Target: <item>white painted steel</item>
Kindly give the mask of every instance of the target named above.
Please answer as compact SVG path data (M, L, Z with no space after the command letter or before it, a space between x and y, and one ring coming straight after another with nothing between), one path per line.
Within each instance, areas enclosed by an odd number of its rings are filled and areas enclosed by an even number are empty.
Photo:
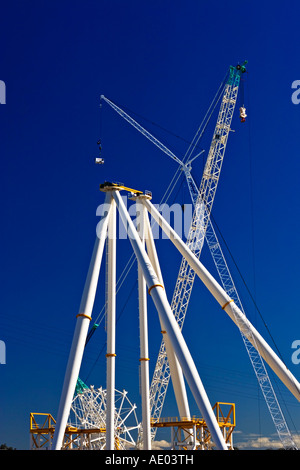
M80 316L77 317L76 325L70 352L65 375L61 397L56 422L56 426L53 438L52 447L53 450L60 450L62 446L65 430L76 385L80 369L90 320L91 315L95 297L104 245L107 233L108 220L110 210L104 213L102 219L101 228L96 239L90 264L80 306L79 312ZM109 203L111 195L107 193L105 201L109 210Z
M240 328L241 336L247 351L261 390L265 400L277 432L284 449L289 450L297 450L297 448L282 411L266 368L266 365L257 348L255 339L250 329L245 327L245 323L241 323L237 317L235 324ZM209 219L206 232L206 239L223 287L226 292L240 309L244 314L245 312L227 264L211 220ZM251 343L249 338L252 338Z
M273 421L275 427L283 446L286 450L297 449L296 445L289 430L266 368L265 363L259 352L254 338L250 329L246 327L245 323L241 323L237 317L235 323L240 328L241 335L259 384ZM206 216L207 222L205 236L208 246L216 267L223 287L226 292L233 300L243 313L245 313L226 261L211 220L209 215ZM194 188L190 192L194 206L199 205L198 196L198 191L193 178L188 184ZM194 245L188 236L187 244L193 251ZM200 223L205 220L204 215L200 214ZM185 259L183 258L181 266L181 272L184 265ZM183 316L180 320L180 324L182 324ZM195 252L199 259L199 253ZM194 193L197 196L193 197Z
M68 425L78 428L81 430L95 428L95 434L82 435L78 438L74 440L74 447L81 450L106 450L106 413L107 391L101 387L97 389L93 386L88 387L85 385L74 397L72 402ZM120 391L115 389L115 439L119 450L128 450L136 448L137 437L140 426L136 412L136 405L131 402L128 397L128 392L124 390ZM102 433L96 430L100 428L104 429Z
M140 368L141 386L142 408L142 434L143 450L151 450L151 436L150 413L149 390L149 360L148 337L147 297L147 291L146 284L140 264L138 264L138 281L139 303L139 317L140 339ZM140 229L139 233L143 246L145 246L145 219L148 215L146 208L141 204L137 202L137 219Z
M226 443L218 425L217 421L196 367L189 350L174 316L163 287L160 286L159 280L153 268L149 258L143 247L136 230L122 200L118 191L114 191L113 196L115 200L122 220L125 227L128 227L128 231L129 239L139 263L140 263L148 288L151 289L151 296L153 301L165 327L173 348L182 368L183 372L200 411L208 426L217 449L222 450L227 450ZM143 199L144 204L150 202Z
M252 337L255 339L254 347L257 347L261 355L294 396L300 401L300 384L287 368L285 365L254 327L244 314L232 300L225 291L218 283L172 228L165 220L149 200L143 200L142 202L163 230L206 286L218 302L239 328L241 323L245 325L245 330L250 330L253 336L248 339L251 341ZM238 318L239 324L237 322Z
M220 175L233 115L237 98L241 72L236 68L230 67L229 74L224 87L220 88L222 96L221 103L210 147L199 190L196 185L191 175L191 153L189 154L188 163L181 167L185 174L191 198L196 201L193 217L186 243L199 259L201 253L207 224L212 207ZM171 309L181 329L186 315L195 277L194 272L183 257L180 267L171 303ZM164 342L162 341L150 389L151 412L153 419L158 419L161 413L170 377L169 368ZM195 142L196 143L200 137L197 132Z
M101 95L101 99L102 99L108 104L120 115L128 122L140 132L149 140L161 150L164 152L174 160L181 165L184 166L183 162L172 152L163 144L156 138L152 135L138 123L124 111L115 104L110 100L103 95Z
M106 422L106 450L114 450L115 443L114 432L115 396L115 354L116 332L116 205L114 199L111 197L111 206L108 224L107 257L106 275L107 281L107 293L106 298L107 310L106 314L107 322L107 353L106 357L107 365L107 399Z
M198 200L199 191L191 174L191 164L200 154L192 158L190 153L187 164L179 164L185 175L192 201L195 206L200 206L200 210L195 210L195 216L186 242L199 259L204 239L204 234L217 269L223 288L234 299L240 310L244 311L234 284L221 248L210 219L210 214L205 215L201 207L207 206L204 199ZM285 449L297 449L289 430L264 363L258 349L253 346L255 339L250 342L249 338L252 334L249 329L245 335L245 325L241 325L237 318L237 323L240 329L242 337L244 343L263 395L280 439ZM150 404L154 419L158 419L161 413L164 400L170 376L170 369L166 353L164 341L162 341L150 389ZM183 258L180 268L171 306L178 323L181 328L185 317L195 274ZM225 96L229 97L228 92L231 88L231 98L226 100L228 105L231 109L227 123L227 130L229 130L238 88L227 84L225 88ZM218 129L222 126L219 119L213 136L218 135ZM204 227L195 235L194 228L200 226L199 220ZM151 437L154 439L157 428L153 428ZM160 149L170 156L164 145ZM193 140L199 141L198 130ZM212 148L216 149L214 137L212 144ZM225 116L223 112L219 115L223 120ZM220 168L221 159L217 159L218 164ZM210 168L212 170L214 165L209 162ZM214 177L218 177L215 172L211 171ZM224 157L225 146L222 150ZM135 126L140 132L139 126ZM203 184L201 181L200 191Z
M180 418L190 418L190 411L183 374L180 365L169 340L164 324L161 322L161 328L163 335L170 371L174 392L179 413ZM159 280L160 284L164 285L163 279L159 262L148 216L148 212L145 206L143 205L146 212L145 222L146 224L146 242L148 255L150 260ZM142 198L138 197L137 201Z

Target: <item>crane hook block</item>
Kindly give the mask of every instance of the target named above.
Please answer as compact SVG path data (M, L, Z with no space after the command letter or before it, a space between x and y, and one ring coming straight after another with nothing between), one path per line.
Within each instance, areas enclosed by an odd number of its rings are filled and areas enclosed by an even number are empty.
M240 107L240 110L239 108L241 122L245 122L246 120L247 115L246 112L246 108L244 107Z

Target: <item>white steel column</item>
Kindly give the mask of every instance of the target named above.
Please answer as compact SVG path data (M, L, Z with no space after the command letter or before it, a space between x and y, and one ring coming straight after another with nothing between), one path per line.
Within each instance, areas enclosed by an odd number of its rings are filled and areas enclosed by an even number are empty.
M171 426L171 450L175 450L175 437L174 426Z
M162 332L169 364L171 377L175 396L180 418L190 418L190 410L182 370L172 347L163 323L160 316L161 330ZM146 230L146 242L148 255L159 280L162 285L164 285L163 279L158 258L148 215L148 211L146 210L145 220Z
M146 284L140 264L138 262L138 281L139 303L140 340L140 362L141 384L142 410L142 431L143 450L151 450L151 435L150 412L149 385L149 361L148 338L147 298ZM145 217L148 217L148 212L144 205L137 203L137 220L140 228L139 232L142 244L145 245Z
M111 195L107 195L105 202L107 210L104 214L101 221L101 228L98 233L96 240L82 297L74 334L66 370L64 382L56 422L52 445L52 450L60 450L62 446L66 426L70 410L71 404L80 370L87 334L95 297L99 274L103 251L104 246L107 233L107 228L110 209L110 203Z
M160 283L152 266L149 258L140 240L136 230L130 217L120 196L119 191L114 191L113 196L117 204L121 218L125 227L128 225L129 238L136 256L142 268L148 288L148 292L151 296L158 312L161 317L164 324L171 343L196 402L206 422L216 446L220 450L228 450L210 403L191 355L180 330L172 311L163 287Z
M107 352L106 356L107 366L107 386L106 409L106 450L114 450L115 443L114 434L115 394L115 359L116 355L115 351L116 305L116 203L112 198L110 215L108 223L107 258L107 270L106 274L107 278L107 313Z
M273 370L280 379L287 387L294 396L300 401L300 384L277 355L262 337L243 313L229 296L187 246L151 203L149 200L143 199L143 203L151 214L179 251L206 286L221 306L222 308L237 325L239 327L244 323L245 330L249 329L253 336L248 338L254 348L257 348L260 354Z

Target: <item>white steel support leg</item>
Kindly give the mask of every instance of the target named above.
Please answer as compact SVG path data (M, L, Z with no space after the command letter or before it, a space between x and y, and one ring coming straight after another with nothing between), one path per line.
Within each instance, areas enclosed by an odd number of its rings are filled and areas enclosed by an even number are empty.
M204 442L204 433L203 424L200 429L200 438L201 450L204 450L205 449Z
M147 292L145 279L143 275L143 271L138 263L138 281L139 303L140 340L140 361L141 383L142 409L143 450L151 450L151 435L150 412L149 385L149 361L148 338L147 300ZM145 219L148 215L146 208L141 204L137 204L137 214L140 214L137 218L139 224L141 241L144 247L145 241Z
M171 377L175 396L180 418L190 418L190 411L183 374L180 365L172 347L164 325L160 317L161 325L161 329L163 336L168 360L169 364ZM146 210L145 222L146 226L146 242L148 255L159 280L160 284L164 285L159 262L148 215Z
M175 450L175 435L174 428L175 427L171 426L171 450Z
M52 445L52 450L60 450L62 446L67 422L70 411L71 404L80 370L88 329L95 297L99 274L102 257L107 231L108 220L110 209L109 202L112 196L106 196L106 202L107 211L103 216L101 222L101 228L96 239L88 273L82 297L74 334L70 352L61 396Z
M108 223L107 258L107 343L107 352L106 356L107 364L107 393L106 426L106 450L114 450L114 424L115 402L115 338L116 316L116 205L114 200L112 198L110 215Z
M192 450L196 450L197 434L196 424L193 425L192 444Z
M252 337L248 338L254 348L257 348L260 354L273 370L279 378L296 398L300 402L300 384L268 344L262 337L243 313L220 285L191 251L172 228L165 220L149 200L143 199L143 203L156 221L167 235L211 293L215 298L222 308L238 326L244 324L245 328L251 331ZM237 324L237 317L239 322Z
M130 241L138 261L140 263L148 288L148 292L150 293L159 315L165 327L171 343L196 402L204 418L211 433L214 442L218 450L227 450L227 447L208 398L197 370L191 355L180 330L172 311L163 287L160 283L152 266L149 258L139 238L138 234L128 213L118 191L114 191L113 196L117 204L121 218L126 228L128 223L128 232Z

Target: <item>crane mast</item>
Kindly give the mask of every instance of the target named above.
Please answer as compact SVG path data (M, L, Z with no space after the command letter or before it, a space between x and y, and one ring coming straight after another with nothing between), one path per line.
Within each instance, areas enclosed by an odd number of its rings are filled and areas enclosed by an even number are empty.
M210 213L213 203L222 166L232 119L236 103L241 74L245 71L245 63L241 66L235 67L231 66L225 86L219 112L201 182L197 195L192 221L186 243L196 256L200 257ZM151 415L155 420L160 417L170 377L170 372L164 342L162 341L150 389L150 397ZM182 328L186 313L195 277L195 273L183 257L180 267L172 299L171 306L174 315L181 329ZM195 190L189 185L190 193L194 202Z
M194 223L197 219L200 224L199 238L195 237L187 242L190 248L195 250L200 255L205 235L210 252L212 256L224 289L231 297L244 313L244 310L213 226L206 206L201 195L205 194L205 186L209 187L209 172L205 169L199 192L190 173L185 172L186 177L192 201L198 212L194 211ZM283 414L275 393L263 360L258 350L253 345L255 341L249 328L246 328L236 319L246 349L278 435L285 449L297 449L296 445L292 437ZM152 411L153 415L157 414L159 417L163 404L169 380L170 372L168 367L168 363L163 342L160 349L156 367L153 377L152 385L154 391L151 396ZM173 306L175 309L178 303L177 320L181 328L184 320L187 306L192 287L193 279L193 274L183 258L180 270L175 291L173 298L174 302ZM211 171L211 158L207 165ZM212 203L212 193L210 193L210 207ZM180 300L179 295L181 289L182 298ZM217 175L214 180L217 182ZM196 232L195 228L192 233ZM185 299L186 304L183 303Z
M235 315L235 322L239 329L246 349L262 392L279 438L284 448L288 450L297 448L290 432L278 401L265 365L258 348L253 334L250 328L248 327ZM210 217L209 216L205 234L205 238L207 243L218 273L223 287L225 291L232 299L239 308L245 314L241 301L216 234ZM190 185L191 183L191 200L195 206L197 199L194 195L197 191L195 183L191 176Z
M119 107L102 95L101 99L105 101L120 115L162 151L178 163L184 172L194 209L193 217L186 243L193 252L199 259L205 238L212 256L224 289L231 297L239 308L244 312L242 305L212 223L210 215L219 179L232 119L236 103L241 75L245 72L246 60L242 66L230 67L228 77L225 84L220 108L199 190L191 174L191 162L200 155L203 151L185 163ZM290 433L276 396L260 353L253 345L254 341L251 330L240 324L237 319L236 323L239 329L262 392L281 442L286 449L293 449L297 448ZM164 341L162 341L157 360L150 389L150 397L151 417L156 420L160 417L171 374ZM172 311L180 327L182 329L195 277L195 273L183 257L180 267L171 304ZM154 438L157 428L152 428L152 439Z
M235 320L240 332L251 363L252 365L261 390L280 440L285 449L298 449L290 432L278 401L262 357L256 345L255 339L250 328L246 327L235 315ZM212 223L210 220L207 226L205 238L212 256L223 287L226 292L233 300L243 313L245 313L235 285L231 275Z

